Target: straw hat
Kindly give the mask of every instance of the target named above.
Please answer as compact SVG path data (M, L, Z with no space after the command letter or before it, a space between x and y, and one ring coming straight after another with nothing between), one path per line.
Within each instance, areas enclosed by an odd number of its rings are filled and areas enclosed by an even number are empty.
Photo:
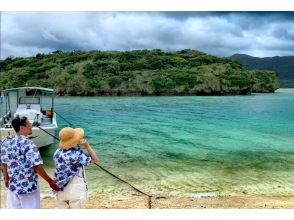
M76 128L74 129L69 127L65 127L59 132L59 136L60 140L59 145L62 149L66 149L66 150L71 148L79 144L80 139L82 139L84 135L84 130L81 128Z

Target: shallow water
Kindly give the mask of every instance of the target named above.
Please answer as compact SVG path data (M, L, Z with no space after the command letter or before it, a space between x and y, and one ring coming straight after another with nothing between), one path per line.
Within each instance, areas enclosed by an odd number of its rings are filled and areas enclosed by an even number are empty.
M55 101L56 111L77 127L85 127L86 137L99 155L101 160L101 165L138 188L150 194L160 196L190 196L210 192L219 195L294 195L294 89L281 89L273 94L255 94L247 96L201 97L197 96L181 97L57 97ZM117 193L126 194L135 193L130 187L116 180L92 164L87 169L87 178L89 185L90 193ZM46 169L53 173L52 148L41 149ZM58 122L61 128L68 125L59 117Z

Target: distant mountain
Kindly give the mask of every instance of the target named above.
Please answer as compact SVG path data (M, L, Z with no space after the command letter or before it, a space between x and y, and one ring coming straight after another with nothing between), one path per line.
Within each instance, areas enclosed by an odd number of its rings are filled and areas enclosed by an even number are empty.
M235 54L228 58L237 61L242 64L243 68L247 69L248 70L270 70L275 71L279 73L279 79L280 87L294 87L294 56L284 56L266 57L262 58L250 56L245 54Z

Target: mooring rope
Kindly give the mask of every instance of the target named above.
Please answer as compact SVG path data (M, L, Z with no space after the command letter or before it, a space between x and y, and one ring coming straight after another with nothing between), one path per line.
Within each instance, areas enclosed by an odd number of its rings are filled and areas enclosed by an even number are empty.
M115 178L126 184L130 186L135 190L140 193L146 196L148 196L148 208L151 209L152 207L152 202L151 198L152 196L147 194L143 192L126 181L117 176L109 171L107 169L96 163L93 163L101 169ZM53 135L48 132L39 126L36 126L40 129L57 140L60 141L60 139Z
M66 119L62 116L60 115L62 114L57 113L59 112L53 111L66 122L68 123L71 128L73 125L72 123L71 123Z
M145 193L135 187L126 181L117 176L113 174L109 171L104 168L100 165L96 163L94 164L96 165L104 171L117 179L127 184L133 188L133 189L142 194L146 196L148 196L148 208L150 209L152 208L151 203L151 198L152 196Z

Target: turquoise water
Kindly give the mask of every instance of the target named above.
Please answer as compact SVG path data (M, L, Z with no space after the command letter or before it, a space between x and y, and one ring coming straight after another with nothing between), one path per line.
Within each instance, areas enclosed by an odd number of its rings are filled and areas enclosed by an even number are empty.
M185 97L56 97L56 111L76 126L85 128L86 137L99 155L103 166L140 189L150 194L158 196L192 196L196 193L203 192L216 192L221 195L294 195L294 89L281 89L273 94L256 94L248 96L202 97L193 96ZM96 165L87 166L87 177L91 193L109 194L113 193L128 194L135 193L132 189L100 170ZM41 149L48 170L53 171L53 166L51 158L52 149ZM68 125L58 117L59 127Z

